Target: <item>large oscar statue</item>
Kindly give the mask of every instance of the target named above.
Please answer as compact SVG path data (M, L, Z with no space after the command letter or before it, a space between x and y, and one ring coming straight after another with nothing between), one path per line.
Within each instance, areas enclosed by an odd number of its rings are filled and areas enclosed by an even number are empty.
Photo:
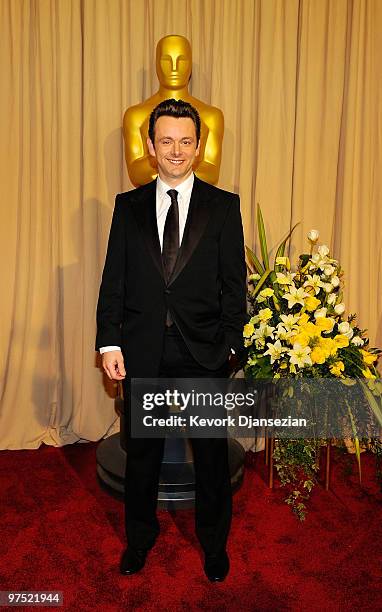
M201 141L200 152L194 170L196 175L207 182L214 183L218 182L221 158L224 123L223 114L219 109L208 105L190 95L188 89L192 65L191 45L187 39L177 34L163 37L158 43L156 51L156 69L160 85L159 91L143 102L127 109L124 116L123 125L126 163L130 179L136 187L145 184L156 178L157 172L154 158L149 154L146 141L148 135L149 117L155 106L163 100L172 98L185 100L197 108L201 119ZM167 438L161 472L158 497L159 506L167 508L185 508L193 506L195 497L193 458L190 443L184 439ZM124 482L125 459L128 448L124 434L124 422L123 401L119 397L117 409L121 417L121 433L113 435L102 442L97 448L97 471L102 483L114 493L124 494ZM240 486L243 477L244 449L239 443L231 439L229 443L229 458L232 488L236 490Z
M128 172L132 183L136 186L145 184L154 179L157 175L154 158L149 155L146 142L148 131L149 118L153 108L163 100L172 98L181 99L190 103L198 110L201 120L201 144L198 162L194 170L196 175L203 180L213 184L218 181L220 168L224 121L222 112L217 108L208 105L189 94L188 89L192 66L191 46L188 40L182 36L172 35L163 38L158 42L156 53L156 70L160 85L159 91L142 103L128 108L124 116L123 127L125 146L125 154Z

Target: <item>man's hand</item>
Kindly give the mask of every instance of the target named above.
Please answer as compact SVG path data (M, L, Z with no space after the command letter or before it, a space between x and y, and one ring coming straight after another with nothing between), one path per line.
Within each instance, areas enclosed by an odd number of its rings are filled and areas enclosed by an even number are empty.
M231 373L239 370L239 361L236 354L234 353L230 353L228 360L230 371Z
M124 365L124 361L122 353L119 349L115 351L110 351L103 353L102 358L102 365L105 372L110 379L119 381L125 378L126 372Z

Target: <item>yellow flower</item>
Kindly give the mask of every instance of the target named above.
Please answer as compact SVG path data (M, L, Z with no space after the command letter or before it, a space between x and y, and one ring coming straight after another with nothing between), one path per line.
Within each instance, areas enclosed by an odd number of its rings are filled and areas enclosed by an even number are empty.
M349 339L343 334L337 334L334 339L334 341L336 344L337 348L341 348L346 347L349 345Z
M296 343L300 344L303 348L309 345L309 335L301 331L295 335L290 337L289 341L292 345Z
M276 258L275 263L277 265L281 265L285 266L289 271L290 267L290 262L288 257L281 257L281 256Z
M299 325L303 326L304 325L309 321L309 315L308 315L305 313L304 313L300 315L299 320Z
M264 297L272 297L270 296L274 295L274 290L270 288L266 288L261 291L260 290L260 295Z
M321 303L320 300L311 295L308 296L310 297L305 298L305 305L306 309L310 312L314 311L320 304Z
M256 365L257 361L257 357L253 356L254 357L249 358L247 362L247 365Z
M368 365L372 365L374 361L376 361L378 357L378 355L375 355L363 349L360 349L362 354L364 363Z
M315 346L312 350L311 354L310 354L312 362L314 363L323 364L325 361L327 356L326 351L325 351L319 346Z
M302 331L307 334L312 338L315 337L320 337L321 335L321 331L319 327L313 323L311 322L307 322L307 323L301 326Z
M315 296L315 292L314 288L313 288L309 286L304 286L306 293L311 296Z
M371 379L375 379L376 377L377 376L373 375L369 368L364 369L366 370L362 370L362 372L365 378Z
M256 273L252 273L254 274L249 275L248 280L251 281L256 281L260 279L261 278L260 274Z
M273 313L272 312L270 308L264 308L266 309L261 309L258 314L259 320L260 321L265 322L272 318Z
M322 332L323 331L331 331L333 328L334 324L334 320L326 317L318 317L316 320L316 326L320 328Z
M338 377L342 376L342 372L344 371L345 367L342 361L338 361L333 364L329 368L331 373Z
M243 334L244 338L250 338L254 333L254 325L251 323L249 323L244 326Z
M331 355L334 356L337 352L338 347L337 345L332 338L321 338L319 342L319 345L321 349L325 352L327 357Z
M293 283L293 275L290 273L285 274L280 272L276 272L276 278L275 282L282 285L292 285Z
M317 338L321 339L321 330L313 323L308 321L302 325L299 325L296 335L290 338L290 342L294 343L298 343L302 346L307 346L310 342L312 340Z

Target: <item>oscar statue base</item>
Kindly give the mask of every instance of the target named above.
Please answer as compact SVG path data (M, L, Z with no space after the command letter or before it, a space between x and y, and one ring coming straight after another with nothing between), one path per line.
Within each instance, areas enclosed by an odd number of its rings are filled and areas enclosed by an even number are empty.
M167 438L166 440L160 478L158 497L158 507L164 509L184 509L193 507L195 499L195 489L194 472L191 443L186 439ZM96 455L97 461L97 472L100 483L109 493L119 498L123 498L126 455L128 451L128 443L117 433L102 441L98 446ZM240 487L243 479L245 450L235 439L228 439L230 473L231 477L232 491L236 492Z

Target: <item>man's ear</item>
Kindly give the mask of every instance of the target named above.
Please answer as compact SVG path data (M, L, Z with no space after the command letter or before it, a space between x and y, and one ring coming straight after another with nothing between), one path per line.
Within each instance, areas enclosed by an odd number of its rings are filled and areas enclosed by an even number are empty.
M195 152L195 156L198 157L200 153L200 138Z
M146 141L149 153L151 156L156 157L155 148L150 138L148 136Z

